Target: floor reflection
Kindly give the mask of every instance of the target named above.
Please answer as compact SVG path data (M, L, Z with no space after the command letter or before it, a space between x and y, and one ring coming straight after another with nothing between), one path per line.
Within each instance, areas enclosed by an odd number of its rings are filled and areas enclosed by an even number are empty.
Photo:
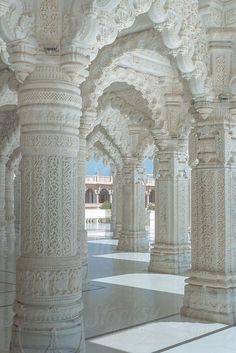
M148 273L149 253L125 253L116 251L117 240L107 238L109 232L100 230L96 232L89 229L88 234L90 283L101 289L87 291L83 294L85 310L86 349L88 353L159 353L163 352L178 353L235 353L235 342L236 328L216 323L198 322L181 317L178 313L182 304L185 277L171 275ZM154 235L149 234L151 243Z

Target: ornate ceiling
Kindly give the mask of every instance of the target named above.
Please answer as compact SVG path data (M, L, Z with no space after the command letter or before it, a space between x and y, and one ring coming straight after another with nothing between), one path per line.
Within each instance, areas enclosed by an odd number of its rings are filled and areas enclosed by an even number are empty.
M220 40L226 43L235 42L235 33L236 21L234 0L199 0L146 0L85 0L81 1L69 0L32 0L0 0L0 102L1 110L8 112L11 105L17 106L17 91L19 87L35 69L37 65L49 64L58 66L62 72L81 88L82 104L81 128L86 125L86 134L92 138L93 131L103 131L112 142L122 158L135 153L145 156L157 137L186 137L193 121L188 112L192 98L218 96L230 93L235 85L236 62L219 54L222 46L210 57L211 53L208 49L209 43L216 43L219 33L216 28L221 27ZM139 130L139 138L133 146L132 133ZM2 118L2 131L6 131L8 122ZM232 45L230 44L225 50L232 51ZM96 148L101 148L101 144L96 143Z

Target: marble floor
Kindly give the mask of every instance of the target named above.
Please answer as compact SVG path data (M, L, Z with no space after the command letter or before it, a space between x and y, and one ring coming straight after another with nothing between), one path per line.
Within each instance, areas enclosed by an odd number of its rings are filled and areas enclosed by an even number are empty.
M158 353L162 352L179 353L236 353L236 327L215 323L196 321L181 317L179 313L184 291L184 277L160 274L148 273L149 253L134 253L116 252L117 240L109 239L110 233L105 229L96 233L96 232L89 230L89 267L90 283L89 290L83 293L85 307L84 311L86 335L86 353ZM151 236L150 243L153 240Z
M149 253L129 253L116 251L117 240L111 238L112 234L108 227L104 226L100 229L92 229L88 230L89 270L90 283L87 290L83 292L86 345L86 353L158 353L162 352L177 353L236 353L236 327L215 323L195 321L180 316L179 311L182 303L184 288L184 277L171 275L148 273ZM6 347L10 339L12 313L12 304L14 300L15 286L15 273L11 259L3 264L7 270L0 272L0 353L8 353ZM7 320L10 327L3 329ZM152 231L150 237L150 242L154 241Z

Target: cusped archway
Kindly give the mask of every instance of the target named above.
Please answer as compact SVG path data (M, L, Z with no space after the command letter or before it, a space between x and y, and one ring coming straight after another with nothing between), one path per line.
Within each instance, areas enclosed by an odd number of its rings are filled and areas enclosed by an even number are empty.
M88 204L95 204L96 202L96 196L95 191L91 188L90 188L86 190L85 195L85 203Z
M110 202L110 195L108 190L104 188L100 190L99 197L99 203Z

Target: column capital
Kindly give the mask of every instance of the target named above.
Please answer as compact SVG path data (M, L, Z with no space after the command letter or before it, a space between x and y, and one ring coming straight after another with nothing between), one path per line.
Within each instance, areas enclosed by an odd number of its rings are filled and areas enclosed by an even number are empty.
M199 97L194 100L194 107L199 114L200 118L203 120L209 119L208 118L211 113L212 113L214 105L213 103L213 99L210 97Z

